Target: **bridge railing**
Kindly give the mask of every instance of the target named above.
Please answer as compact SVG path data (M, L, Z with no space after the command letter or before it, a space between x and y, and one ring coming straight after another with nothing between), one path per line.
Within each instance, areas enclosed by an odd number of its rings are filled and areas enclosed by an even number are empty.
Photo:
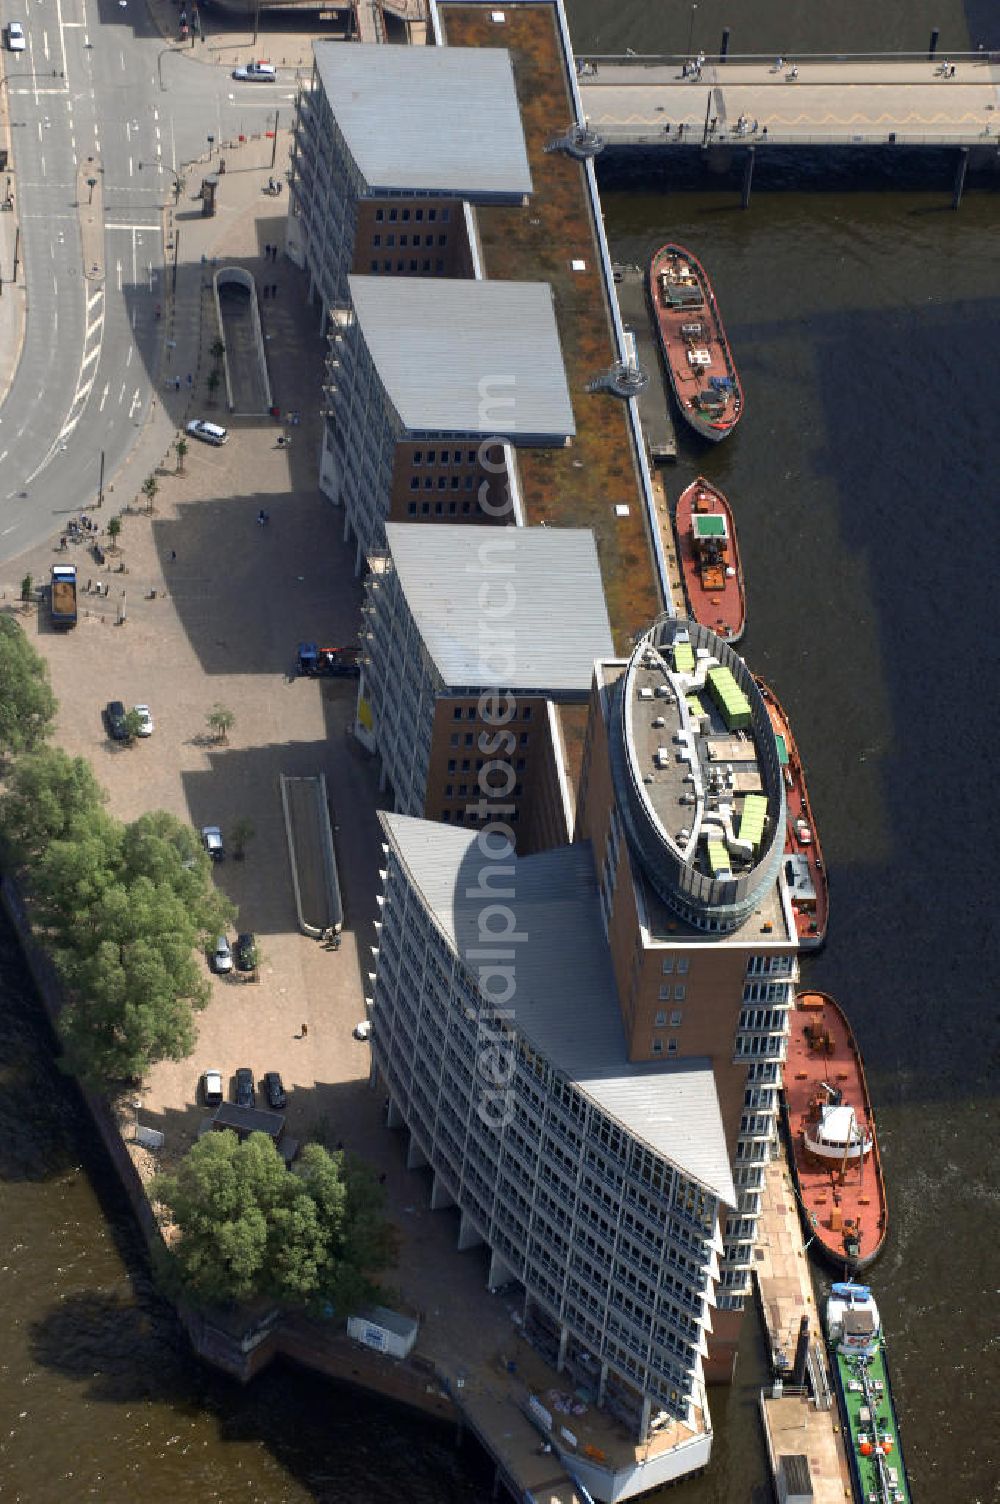
M964 146L995 146L1000 152L1000 127L987 126L977 132L957 125L949 132L924 133L885 129L860 133L845 129L830 128L821 133L789 127L776 130L769 128L766 134L717 129L706 135L701 128L687 129L681 137L674 126L671 131L602 124L596 126L606 147L647 145L659 148L699 148L713 146L852 147L926 146L931 147Z
M1000 63L1000 52L983 50L961 52L924 49L916 52L856 52L822 53L792 52L782 59L787 65L794 61L798 64L923 63L946 59L956 64L978 63L986 65ZM691 58L691 53L670 52L660 53L639 53L630 49L623 53L586 52L575 55L578 73L586 77L584 70L588 64L625 64L639 66L681 66ZM704 53L704 62L713 66L745 65L772 67L776 59L776 53L740 54L729 51L725 53Z

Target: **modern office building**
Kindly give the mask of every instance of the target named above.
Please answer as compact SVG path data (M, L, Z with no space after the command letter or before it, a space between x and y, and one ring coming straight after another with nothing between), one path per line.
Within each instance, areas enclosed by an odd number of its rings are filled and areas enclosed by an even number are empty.
M358 564L384 547L386 521L512 523L520 520L504 454L506 445L561 446L576 432L549 289L546 283L414 280L348 277L349 307L335 312L336 334L332 343L320 486L345 512L345 533L356 539Z
M310 272L310 297L320 299L323 327L331 309L346 300L349 274L464 277L474 276L474 258L466 217L465 203L521 203L532 187L509 53L501 48L404 47L315 42L312 87L299 95L294 133L287 247L289 255Z
M598 665L580 788L577 833L593 850L603 915L630 1060L711 1059L739 1203L726 1217L718 1306L707 1374L716 1379L731 1371L749 1283L765 1165L775 1138L781 1070L797 973L795 921L781 866L785 827L784 786L773 729L756 683L739 654L709 630L684 619L663 618L636 647L629 660Z
M521 851L568 843L574 820L563 770L566 760L555 705L589 701L595 662L613 652L593 534L579 529L513 528L482 530L452 524L430 528L388 523L386 552L369 559L356 730L361 740L379 754L383 785L391 784L398 812L454 824L484 825L490 818L502 818L513 828Z
M586 843L525 857L515 856L499 831L489 836L384 814L386 863L372 1007L374 1067L388 1094L388 1123L410 1130L410 1166L429 1164L433 1172L432 1207L459 1207L458 1247L489 1246L489 1284L521 1286L523 1327L535 1348L623 1424L636 1444L627 1461L577 1453L572 1470L597 1498L627 1498L706 1464L712 1441L701 1376L717 1269L720 1211L737 1199L709 1061L630 1062L601 915L591 852Z

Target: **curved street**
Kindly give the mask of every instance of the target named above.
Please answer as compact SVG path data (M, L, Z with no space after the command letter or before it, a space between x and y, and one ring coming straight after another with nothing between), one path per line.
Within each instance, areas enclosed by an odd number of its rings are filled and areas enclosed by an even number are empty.
M221 143L272 129L277 111L289 125L297 70L281 69L275 86L236 83L230 76L237 49L205 46L198 53L167 44L142 4L118 0L26 0L17 10L28 41L24 53L4 52L0 105L7 113L11 180L20 232L20 287L10 287L10 261L2 267L6 298L25 300L23 321L6 312L0 374L12 381L0 411L0 563L58 533L66 516L95 505L103 474L105 493L141 437L149 440L154 463L166 450L181 413L164 416L156 400L156 388L173 375L168 324L175 252L183 267L183 220L200 216L201 204L191 202L203 175L217 167ZM175 201L175 183L180 192L176 215L180 239L164 243L164 209ZM6 333L23 322L21 349ZM4 24L15 15L11 4L3 5Z

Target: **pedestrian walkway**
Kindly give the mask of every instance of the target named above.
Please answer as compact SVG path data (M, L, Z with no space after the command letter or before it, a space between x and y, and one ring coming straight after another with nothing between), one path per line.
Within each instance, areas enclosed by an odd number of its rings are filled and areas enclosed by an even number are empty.
M1000 64L973 58L955 65L955 75L943 76L940 62L888 59L870 62L803 61L792 74L793 63L705 63L697 75L685 74L682 63L603 62L581 64L579 87L587 122L612 146L670 147L741 141L753 145L869 146L878 144L989 145L997 143L1000 105Z

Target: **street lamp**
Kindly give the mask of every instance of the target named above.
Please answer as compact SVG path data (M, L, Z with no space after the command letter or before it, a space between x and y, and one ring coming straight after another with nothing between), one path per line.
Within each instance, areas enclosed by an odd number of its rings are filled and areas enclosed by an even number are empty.
M689 31L686 52L686 56L690 56L692 50L693 36L697 8L697 3L692 3L691 8Z
M93 177L88 177L86 181L90 191L89 195L88 204L92 204L94 191L97 183L97 179Z
M208 134L207 139L209 151L209 162L211 158L214 146L215 138L214 134Z
M131 1104L135 1115L134 1120L134 1126L133 1139L137 1139L138 1127L138 1114L142 1107L142 1103L141 1099L135 1098Z

